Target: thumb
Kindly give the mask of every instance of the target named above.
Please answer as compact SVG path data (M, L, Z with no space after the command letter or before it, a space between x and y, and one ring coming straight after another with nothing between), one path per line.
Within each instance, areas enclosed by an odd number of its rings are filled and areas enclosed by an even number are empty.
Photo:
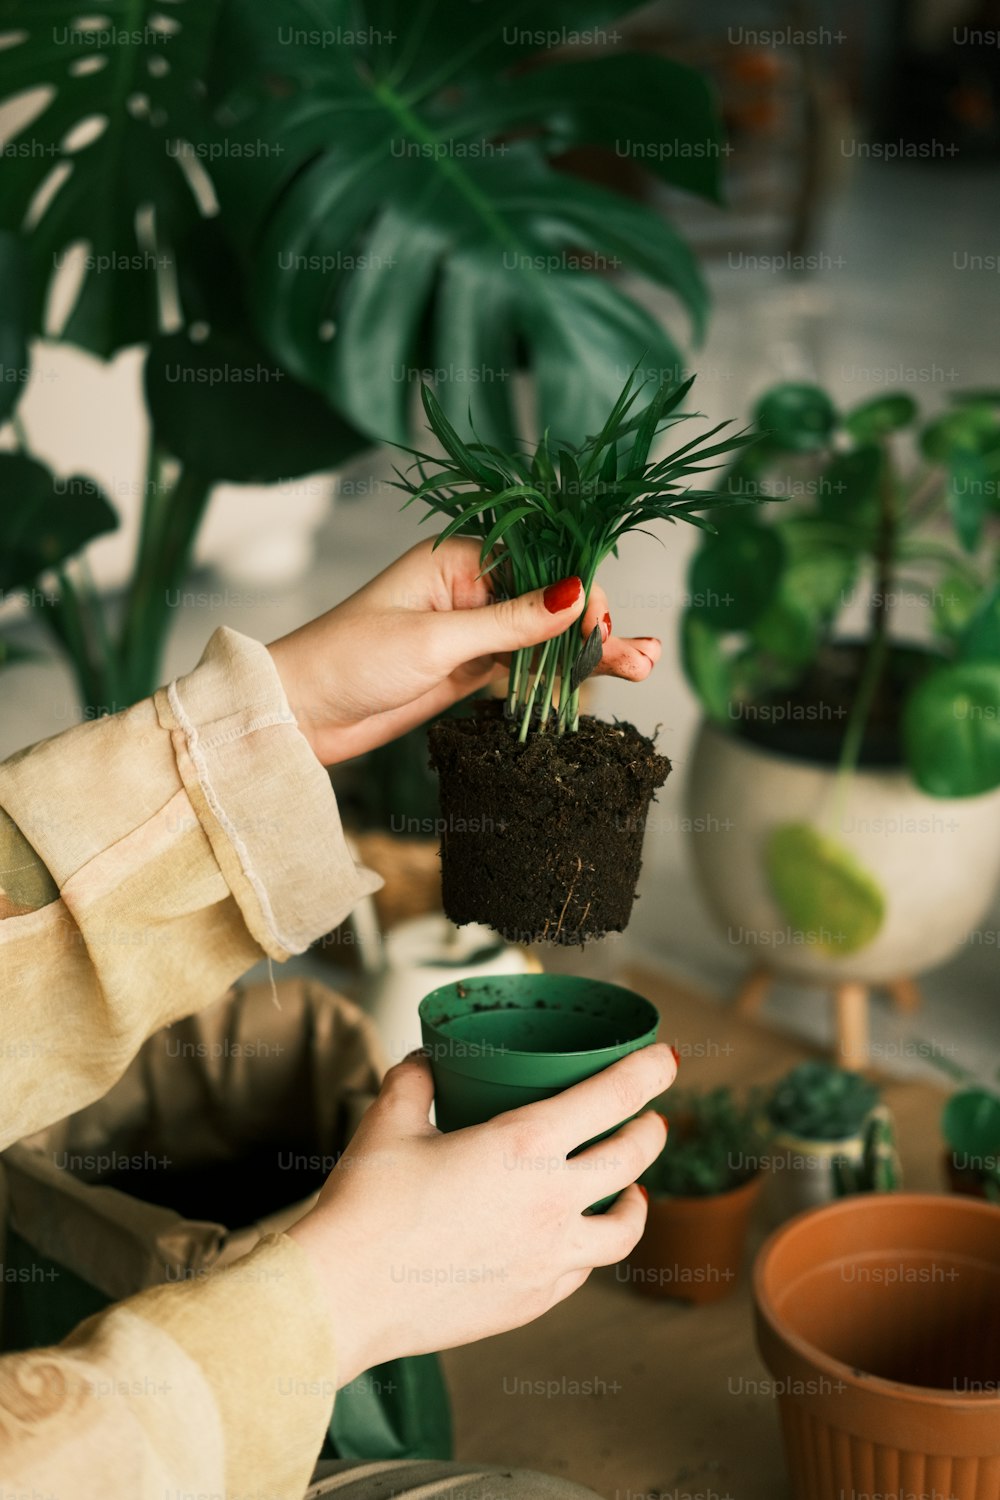
M387 1072L383 1081L378 1102L381 1110L392 1115L394 1121L399 1127L416 1131L429 1129L429 1112L434 1096L433 1078L428 1057L424 1052L418 1051L409 1055Z
M548 586L511 599L501 600L483 607L439 614L442 629L447 630L456 664L480 656L495 655L540 644L564 632L583 611L585 600L583 585L579 577L571 576Z

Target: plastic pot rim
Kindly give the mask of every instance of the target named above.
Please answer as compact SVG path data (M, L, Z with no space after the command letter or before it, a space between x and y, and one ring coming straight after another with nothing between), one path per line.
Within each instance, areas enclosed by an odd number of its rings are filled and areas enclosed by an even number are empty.
M995 1406L1000 1413L1000 1392L954 1392L945 1387L929 1387L894 1381L868 1372L857 1375L854 1367L837 1359L790 1328L764 1290L765 1269L778 1243L798 1231L805 1222L818 1217L854 1213L859 1201L885 1197L900 1205L938 1208L944 1205L958 1211L992 1215L997 1213L996 1206L974 1198L957 1194L905 1193L892 1192L881 1194L854 1194L844 1199L810 1208L794 1216L772 1232L757 1251L752 1268L751 1284L756 1315L767 1327L772 1339L787 1346L799 1360L818 1369L825 1375L855 1390L894 1400L904 1399L915 1404L936 1408L944 1404L972 1404L983 1407Z
M548 982L560 985L582 985L592 991L602 990L627 997L645 1010L645 1023L628 1040L604 1046L563 1048L543 1051L505 1047L502 1056L506 1059L593 1057L603 1052L609 1053L609 1061L616 1060L613 1056L624 1045L632 1046L647 1037L653 1042L661 1020L660 1014L654 1004L636 991L611 981L595 980L560 974L550 974L538 973L489 976L482 981L484 985L501 985L512 979L525 980L525 987L546 987ZM417 1009L421 1023L444 1041L455 1041L443 1027L450 1021L458 1019L454 1014L433 1021L425 1012L425 1007L461 983L473 988L479 983L478 978L469 979L457 978L434 989L422 998ZM533 1005L503 1004L487 1014L507 1011L514 1013L529 1012L539 1008ZM452 1066L477 1054L469 1053L456 1059L449 1055L446 1060ZM556 1013L563 1011L563 1006L554 1003L549 1009ZM571 1023L576 1013L569 1011L566 1017ZM446 1003L443 998L437 1001L442 1006ZM467 1046L476 1046L458 1038Z

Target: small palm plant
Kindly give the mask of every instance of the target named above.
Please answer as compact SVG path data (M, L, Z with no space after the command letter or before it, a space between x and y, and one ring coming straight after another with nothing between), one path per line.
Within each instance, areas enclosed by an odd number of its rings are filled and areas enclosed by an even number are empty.
M678 411L695 378L678 383L663 379L644 407L634 410L644 387L633 370L601 430L577 446L553 442L547 431L530 456L460 439L428 385L420 388L428 425L446 452L441 460L412 449L418 480L398 472L401 487L433 514L449 518L435 545L457 534L481 538L482 572L493 574L497 597L513 597L570 576L580 577L587 598L602 563L616 552L621 537L656 520L682 520L714 532L698 513L715 506L752 503L758 498L684 487L691 477L717 465L722 455L756 440L752 432L733 435L714 444L708 441L730 423L723 422L655 463L648 458L657 435L695 415ZM518 650L512 661L506 709L522 744L533 727L541 734L553 727L558 735L579 730L579 687L601 659L599 626L581 648L576 624L535 651Z
M537 648L514 652L504 713L493 703L472 717L442 719L430 731L431 760L440 777L444 909L455 923L486 922L512 941L578 942L626 927L634 900L648 807L671 767L649 740L628 724L608 724L580 713L580 686L602 657L600 628L582 642L576 621L567 631ZM496 597L510 598L577 575L588 598L600 567L626 534L659 520L682 520L713 530L700 513L716 505L755 503L757 498L685 487L723 454L754 439L748 432L713 442L721 426L653 462L649 456L657 436L688 417L678 410L693 383L661 381L642 405L643 384L633 370L601 429L575 446L544 435L531 453L461 440L428 387L421 390L429 426L445 451L440 459L409 449L416 461L398 480L410 498L447 521L437 543L459 534L479 539L481 572L491 575Z

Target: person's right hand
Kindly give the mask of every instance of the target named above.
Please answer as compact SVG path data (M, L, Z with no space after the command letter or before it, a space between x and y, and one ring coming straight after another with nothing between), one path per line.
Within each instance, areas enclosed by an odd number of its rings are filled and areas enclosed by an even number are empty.
M430 1065L419 1053L393 1068L313 1209L287 1232L310 1256L326 1291L338 1349L338 1385L392 1357L449 1348L523 1325L576 1291L596 1266L616 1264L636 1245L646 1220L645 1197L634 1183L665 1145L665 1120L648 1110L570 1160L569 1152L639 1111L673 1083L677 1066L668 1046L658 1044L635 1051L599 1074L550 1099L499 1116L485 1124L442 1135L428 1121L433 1089ZM586 1207L619 1190L622 1194L605 1214L584 1216Z

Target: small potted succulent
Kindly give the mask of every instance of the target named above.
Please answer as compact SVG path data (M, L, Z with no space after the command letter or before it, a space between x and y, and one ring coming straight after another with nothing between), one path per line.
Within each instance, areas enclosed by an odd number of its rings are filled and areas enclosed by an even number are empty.
M736 459L720 486L784 504L723 514L717 535L707 537L693 559L682 636L685 671L707 714L691 760L686 809L693 829L711 827L711 836L691 836L696 872L710 908L729 934L779 971L818 983L890 984L948 959L987 910L1000 868L1000 576L997 547L1000 482L1000 415L996 393L970 392L943 412L922 416L909 393L886 393L844 411L819 387L792 383L766 391L755 412L761 440Z
M634 900L648 806L671 767L651 741L626 722L608 723L580 712L580 686L602 657L600 627L583 642L577 623L542 647L514 652L505 702L484 703L471 715L441 719L429 732L431 760L440 778L443 896L446 913L456 923L485 922L513 941L579 943L626 927ZM713 506L749 503L746 497L686 488L690 478L751 439L747 433L712 442L718 427L655 462L648 457L657 436L689 416L678 410L693 383L662 381L643 404L637 404L644 388L633 372L599 432L573 445L543 436L531 454L461 440L427 385L421 391L429 427L446 452L440 460L419 453L400 486L448 522L437 541L459 534L481 542L481 563L499 599L578 578L588 599L598 570L626 534L658 520L683 521L711 530L699 513Z
M773 1213L781 1218L849 1194L868 1191L887 1191L899 1185L900 1173L889 1112L880 1102L879 1087L860 1074L823 1061L810 1061L797 1065L776 1085L766 1105L765 1115L773 1132L771 1162L773 1173L769 1196Z
M993 1203L1000 1204L1000 1095L990 1089L974 1086L963 1089L949 1098L943 1109L941 1127L946 1143L945 1170L951 1190L984 1198Z
M766 1137L762 1127L760 1099L755 1091L740 1099L727 1087L672 1096L670 1135L662 1153L640 1180L649 1195L648 1215L642 1238L616 1275L644 1294L703 1304L720 1300L735 1290L743 1257L749 1222L762 1182L762 1153Z

